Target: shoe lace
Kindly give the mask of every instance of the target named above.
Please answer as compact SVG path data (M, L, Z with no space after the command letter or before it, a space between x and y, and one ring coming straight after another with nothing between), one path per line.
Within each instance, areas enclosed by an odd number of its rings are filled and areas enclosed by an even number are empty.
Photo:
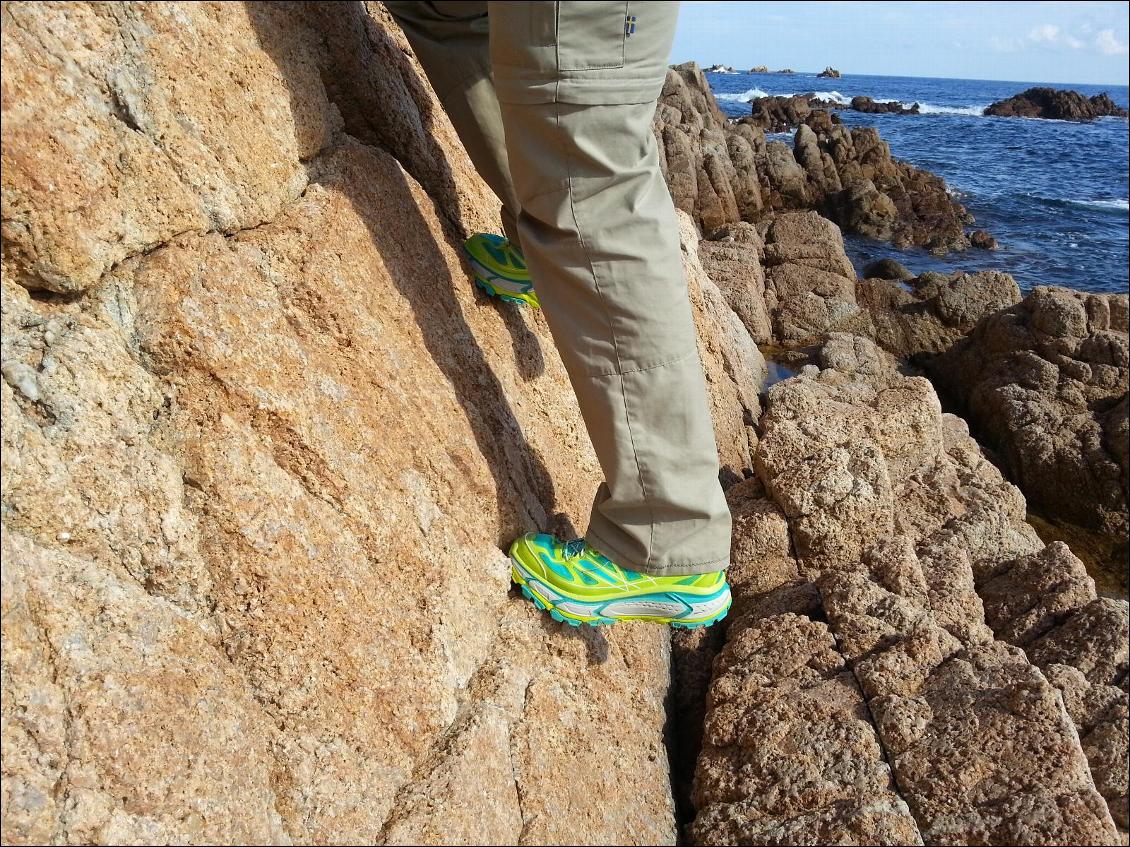
M578 538L565 542L563 549L563 554L564 558L569 559L579 558L585 554L587 547L586 541L582 538Z

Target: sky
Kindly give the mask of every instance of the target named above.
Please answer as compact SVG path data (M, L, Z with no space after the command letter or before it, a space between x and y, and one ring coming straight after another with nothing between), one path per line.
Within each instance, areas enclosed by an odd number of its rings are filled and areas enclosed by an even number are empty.
M830 64L844 73L1110 85L1126 85L1130 74L1130 4L1123 2L783 2L756 2L683 0L671 62L694 60L704 67L718 62L743 70L762 64L773 70L788 67L798 71L818 71Z

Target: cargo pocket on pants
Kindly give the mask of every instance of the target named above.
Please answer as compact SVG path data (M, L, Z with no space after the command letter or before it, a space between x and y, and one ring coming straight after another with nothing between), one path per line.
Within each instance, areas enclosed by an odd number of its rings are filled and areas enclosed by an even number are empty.
M625 63L625 42L628 25L628 2L603 2L599 0L579 1L556 3L557 56L558 70L562 72L622 68Z

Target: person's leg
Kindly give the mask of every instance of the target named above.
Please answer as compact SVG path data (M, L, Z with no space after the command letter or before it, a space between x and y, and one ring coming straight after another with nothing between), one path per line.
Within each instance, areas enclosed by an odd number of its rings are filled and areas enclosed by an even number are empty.
M703 574L727 567L730 542L730 516L718 479L717 453L686 284L673 205L660 171L651 122L664 79L677 11L675 2L490 2L492 68L502 111L511 171L520 206L518 232L554 338L570 376L606 479L596 495L586 540L619 566L654 576Z
M508 238L517 242L516 220L519 205L510 174L499 106L491 76L489 48L489 28L486 2L405 2L401 0L386 0L385 5L403 30L478 173L500 199L503 228Z

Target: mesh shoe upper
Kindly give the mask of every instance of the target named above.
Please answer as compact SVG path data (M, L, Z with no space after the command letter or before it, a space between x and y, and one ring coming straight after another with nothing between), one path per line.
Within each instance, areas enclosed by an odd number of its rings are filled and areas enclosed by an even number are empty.
M622 568L581 540L561 542L551 535L530 533L516 540L511 548L511 556L518 560L527 571L561 594L589 601L613 599L663 592L672 592L699 597L710 596L726 589L725 571L680 576L653 576Z

